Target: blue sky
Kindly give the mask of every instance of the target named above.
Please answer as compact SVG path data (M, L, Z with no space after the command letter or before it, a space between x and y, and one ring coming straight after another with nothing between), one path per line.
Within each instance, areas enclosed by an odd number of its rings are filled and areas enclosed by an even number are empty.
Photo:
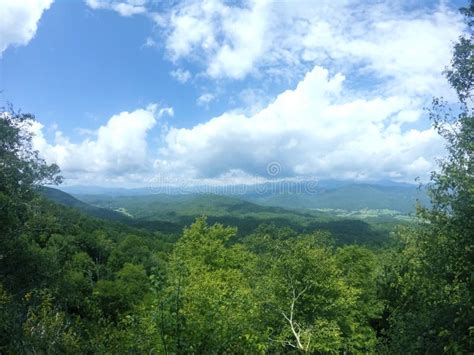
M369 180L387 179L412 182L417 176L424 178L435 168L434 159L443 154L443 143L432 130L423 111L434 94L455 99L441 73L450 60L452 44L466 29L456 9L464 2L412 1L318 1L253 1L231 2L218 0L161 2L149 0L37 0L26 2L4 0L0 5L0 43L0 100L37 115L38 124L34 125L35 145L47 161L59 163L68 183L133 186L182 181L189 183L212 182L253 182L275 177L268 172L268 166L277 164L280 178L300 177Z

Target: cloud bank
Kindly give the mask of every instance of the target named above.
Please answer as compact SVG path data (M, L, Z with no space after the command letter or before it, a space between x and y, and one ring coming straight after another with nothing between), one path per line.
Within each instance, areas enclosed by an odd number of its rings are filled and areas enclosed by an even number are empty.
M276 161L280 168L279 177L306 177L369 180L388 179L411 182L417 176L424 178L435 168L435 157L444 154L443 142L429 126L423 111L433 95L452 95L441 72L449 62L453 43L465 29L462 19L455 10L441 3L415 7L412 1L391 2L342 0L318 2L318 7L306 2L282 1L246 1L235 3L215 0L172 2L170 6L153 7L157 3L141 0L86 0L90 8L113 10L123 16L144 15L156 23L165 55L177 67L169 74L183 85L193 85L199 79L201 91L194 104L204 106L223 101L210 87L217 83L232 86L233 82L247 83L240 93L261 92L274 83L289 88L260 105L230 110L192 127L163 126L159 146L148 144L160 137L150 137L151 129L157 125L157 108L146 108L113 116L106 125L99 128L95 137L75 144L58 132L54 144L47 143L38 126L36 145L50 161L58 162L66 173L119 179L151 179L157 175L186 179L218 180L229 176L268 177L268 165Z
M351 97L344 85L345 77L341 74L330 76L327 69L315 66L294 89L283 92L270 104L256 113L248 116L235 112L228 112L189 129L172 127L164 131L162 148L158 151L148 146L147 136L157 122L157 116L164 114L172 115L173 111L168 108L158 110L156 105L130 112L123 112L110 118L107 124L97 130L93 139L88 138L79 143L73 143L57 131L54 145L47 143L38 124L34 144L49 161L58 163L71 178L76 174L88 176L93 180L110 179L117 181L148 180L161 176L178 179L221 179L226 176L269 177L268 167L273 161L279 165L278 178L304 176L322 179L327 178L365 180L391 179L401 181L411 181L418 176L426 178L429 172L435 168L434 158L444 153L442 141L432 128L418 129L411 127L423 114L418 99L400 95L366 98Z
M388 2L365 2L349 0L331 1L321 0L317 5L302 1L244 1L230 5L225 1L205 0L197 2L182 2L159 17L158 25L162 27L168 55L174 61L182 60L196 62L204 66L204 73L213 79L242 79L249 75L291 76L295 73L305 72L316 64L339 69L350 70L356 69L366 76L397 79L412 75L412 82L424 90L438 83L433 77L449 62L452 43L462 31L463 25L459 14L441 3L435 6L407 9L410 1ZM412 88L411 84L404 88Z
M434 130L409 128L410 124L418 120L422 114L419 100L395 94L387 97L353 98L344 88L345 77L340 73L330 77L327 69L317 66L300 81L295 89L283 92L269 105L252 116L229 112L189 129L171 128L166 137L166 146L161 150L162 160L158 160L158 165L173 172L180 171L187 175L207 178L218 177L232 170L263 176L267 174L267 164L274 161L281 164L281 176L314 176L320 178L356 179L363 180L378 179L411 180L417 176L425 177L434 167L434 157L442 153L442 144Z
M147 141L147 134L156 124L157 118L164 114L172 114L172 108L166 108L158 109L156 105L151 105L144 109L138 109L132 112L122 112L111 117L106 124L91 132L93 136L76 143L72 142L59 131L55 132L55 142L49 143L45 138L43 132L43 125L36 121L32 128L34 134L33 145L44 157L47 161L57 163L61 168L66 178L85 181L90 180L95 182L112 180L125 181L132 180L147 171L152 163L149 156Z

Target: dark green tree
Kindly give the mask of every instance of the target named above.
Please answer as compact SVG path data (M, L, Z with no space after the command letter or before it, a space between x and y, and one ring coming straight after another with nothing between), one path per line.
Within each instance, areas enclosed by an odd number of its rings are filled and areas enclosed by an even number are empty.
M43 184L59 184L62 180L58 166L54 164L49 165L39 156L39 152L32 148L32 135L31 126L35 119L33 115L14 111L11 107L0 109L0 280L8 289L14 281L15 275L25 261L24 251L25 247L19 240L20 236L28 229L27 221L35 211L36 188Z
M5 108L0 108L0 289L3 296L3 302L0 308L0 323L8 325L0 337L0 349L7 343L17 338L21 327L17 317L24 317L18 302L37 279L41 277L38 272L38 265L41 258L33 253L25 235L30 228L29 223L31 216L35 214L37 209L37 195L35 191L38 186L46 183L55 184L60 183L62 179L59 173L59 168L55 165L48 165L32 147L32 135L31 126L35 119L33 115L14 111L10 106Z

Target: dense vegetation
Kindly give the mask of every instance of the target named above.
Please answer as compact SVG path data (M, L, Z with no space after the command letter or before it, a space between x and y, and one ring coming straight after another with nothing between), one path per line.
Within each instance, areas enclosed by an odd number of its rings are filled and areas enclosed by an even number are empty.
M322 230L330 232L338 245L350 243L355 243L370 246L380 246L388 242L389 233L400 220L392 219L387 220L378 218L370 223L358 219L338 218L332 214L308 210L293 210L259 205L228 196L205 194L168 195L162 194L132 196L78 195L85 204L58 190L48 189L46 196L60 203L70 206L77 206L85 212L102 218L106 213L116 213L110 217L115 220L121 220L132 225L166 233L180 234L185 227L193 223L196 218L206 214L209 223L219 223L239 228L233 241L254 232L262 224L269 224L280 227L289 227L298 233L309 233L315 230Z
M443 100L435 99L431 113L435 128L447 141L448 157L442 161L428 188L432 205L418 210L419 223L399 228L388 245L369 247L335 240L329 229L316 224L303 230L272 224L262 224L238 236L238 229L198 218L179 235L157 232L152 226L141 225L109 215L107 220L90 217L101 210L87 210L79 201L74 209L51 202L38 193L42 184L61 183L58 166L46 164L32 148L28 126L35 117L8 109L1 115L0 124L0 353L66 354L71 353L276 353L296 352L323 353L471 353L474 349L474 254L474 188L473 173L474 121L470 107L473 65L471 38L463 38L455 47L453 63L446 75L457 92L462 106L451 113ZM474 3L464 11L471 27L474 8ZM254 205L244 203L242 213L256 213Z

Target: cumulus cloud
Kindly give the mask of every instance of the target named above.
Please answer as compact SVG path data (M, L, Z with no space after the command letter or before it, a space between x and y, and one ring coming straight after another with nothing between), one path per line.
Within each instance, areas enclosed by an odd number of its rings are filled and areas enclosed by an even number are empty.
M139 138L131 140L137 158L108 143L105 132L119 129L110 123L98 129L95 137L73 144L58 132L55 144L48 144L39 133L38 142L44 151L70 171L104 172L117 175L141 171L147 164L161 174L189 179L220 179L236 172L243 176L268 176L267 167L270 162L277 162L281 168L279 177L307 176L330 178L369 180L385 178L410 182L417 176L425 177L434 167L434 158L443 154L442 142L436 133L423 121L423 109L432 95L451 95L441 72L449 62L453 43L466 28L456 11L440 3L427 6L407 1L320 0L317 6L309 2L252 0L237 2L213 0L172 2L158 13L152 11L153 3L140 0L86 0L91 8L113 10L124 16L144 13L159 26L167 57L180 68L169 74L183 84L193 77L186 67L190 63L198 79L209 79L219 87L230 80L239 80L246 85L238 85L247 107L225 112L191 128L167 127L160 151L151 158L146 152L146 136L155 123L155 119L141 127ZM268 83L299 83L272 100L267 96ZM87 170L80 156L102 157ZM197 99L197 104L205 105L216 98L207 93ZM127 119L123 119L124 131L135 132ZM124 115L130 117L149 110L137 110ZM262 99L254 98L258 91L263 89Z
M188 176L209 178L221 176L233 170L266 177L268 162L278 162L281 167L280 176L314 176L320 178L358 179L365 180L387 178L397 180L412 181L417 176L424 177L434 166L434 157L442 153L442 142L432 129L421 130L405 126L421 117L420 102L406 96L394 95L385 97L359 98L349 96L344 87L345 77L340 74L330 77L326 69L317 66L304 77L294 90L288 90L279 95L273 102L252 116L229 112L189 129L171 128L166 137L166 145L161 151L161 156L156 165L168 173L179 172Z
M175 61L182 59L205 65L205 73L212 78L242 79L249 75L259 76L266 73L272 78L304 73L309 66L319 65L343 68L347 71L355 69L374 79L380 78L405 79L395 84L408 88L418 87L420 92L439 84L442 68L448 63L452 44L463 30L462 20L455 10L442 5L431 8L418 8L407 11L402 7L410 2L363 2L352 0L330 1L322 0L316 5L306 2L282 1L245 1L238 5L218 0L205 0L198 2L185 2L169 10L167 21L160 17L167 50L171 59Z
M185 83L189 80L191 79L192 75L188 70L184 70L179 68L170 72L171 77L172 77L176 80L181 83Z
M161 35L169 58L176 63L183 60L203 67L203 73L213 79L243 79L250 75L260 78L264 76L273 80L283 77L287 79L299 78L314 64L346 71L356 70L368 81L376 82L380 79L393 79L384 89L398 87L422 93L440 85L442 78L440 73L449 61L452 44L464 29L463 21L457 10L446 6L444 2L414 5L413 1L405 0L396 2L388 1L365 2L358 0L322 0L316 5L309 2L286 0L279 1L261 0L248 0L230 3L224 0L180 1L160 6L156 12L156 3L145 0L85 0L91 8L113 10L124 16L142 14L153 20L161 30ZM170 74L182 84L190 79L189 71L178 69ZM154 43L150 36L146 43Z
M346 70L355 69L366 78L372 76L376 79L385 80L385 88L392 92L403 90L415 94L421 94L432 93L443 89L445 79L441 73L450 60L453 43L463 31L464 25L458 14L454 11L442 6L430 12L415 12L411 14L400 13L395 11L396 17L390 17L385 13L391 13L391 9L384 11L377 7L369 12L367 20L356 21L353 29L335 27L320 19L314 20L303 27L300 46L303 60L338 63L342 62Z
M444 2L417 5L408 0L397 1L321 0L317 5L304 1L292 1L248 0L230 3L224 0L180 1L161 6L155 11L156 5L146 0L86 0L90 8L114 10L124 16L143 14L154 21L159 28L168 57L174 62L189 63L202 67L204 75L212 79L231 79L240 80L250 76L274 80L281 78L299 80L314 64L345 72L356 71L368 82L378 82L384 79L384 89L405 89L419 93L439 87L443 81L441 72L450 59L452 44L464 30L464 24L456 9L446 6ZM183 83L188 81L192 75L187 70L180 68L170 73L174 78Z
M123 112L111 117L106 124L91 132L80 142L72 142L57 130L53 144L46 141L41 124L35 123L34 145L48 161L58 163L71 180L110 182L150 181L154 177L160 177L160 182L170 181L207 182L243 180L252 181L268 178L290 178L299 177L367 180L388 179L413 182L414 177L425 178L435 167L434 158L443 154L443 142L432 128L420 129L415 126L423 115L421 98L400 94L363 96L348 90L345 85L346 77L341 74L330 75L327 69L315 66L294 89L284 91L263 108L251 114L230 111L190 128L164 127L162 147L158 150L148 148L147 141L159 117L174 114L172 107L159 108L155 105L129 112ZM278 168L277 176L269 175L269 164L276 164Z
M443 153L441 140L432 129L419 129L423 110L432 95L451 95L441 71L449 63L453 43L466 28L456 11L441 4L407 10L408 2L321 1L316 7L305 2L281 1L277 2L247 1L238 5L216 0L186 2L172 9L164 32L168 52L172 61L187 60L203 65L208 78L242 79L250 75L263 81L304 76L295 89L282 93L271 104L252 110L230 111L192 128L171 128L166 138L166 143L156 164L165 171L206 178L222 176L232 170L264 176L268 162L279 161L284 176L313 175L319 177L358 179L390 179L410 181L417 176L425 177L434 167L434 157ZM332 73L345 73L330 76L326 67Z
M86 0L87 5L91 8L96 10L101 9L111 10L115 11L121 15L127 17L139 14L143 14L147 12L146 6L147 0L128 0L124 1L114 0Z
M3 0L0 4L0 56L9 46L16 45L26 45L36 34L38 23L44 11L48 9L54 0L33 0L29 1L7 0Z
M35 122L32 129L34 134L33 144L47 161L56 163L60 166L66 177L73 179L80 177L82 181L87 176L97 179L106 179L110 177L116 177L133 176L148 171L151 165L147 143L147 133L155 126L158 116L165 114L172 115L172 108L163 108L159 110L156 105L151 105L144 109L140 109L130 112L122 112L111 117L106 124L94 131L88 132L90 136L80 142L72 142L59 131L55 131L55 138L53 144L47 141L43 133L43 127L39 122Z
M172 29L167 34L167 48L172 59L176 60L191 54L206 55L208 63L207 74L214 78L226 76L236 79L241 79L253 69L256 59L263 55L265 50L264 34L267 27L269 1L254 1L249 7L229 6L222 1L208 1L187 3L172 10L166 27Z

